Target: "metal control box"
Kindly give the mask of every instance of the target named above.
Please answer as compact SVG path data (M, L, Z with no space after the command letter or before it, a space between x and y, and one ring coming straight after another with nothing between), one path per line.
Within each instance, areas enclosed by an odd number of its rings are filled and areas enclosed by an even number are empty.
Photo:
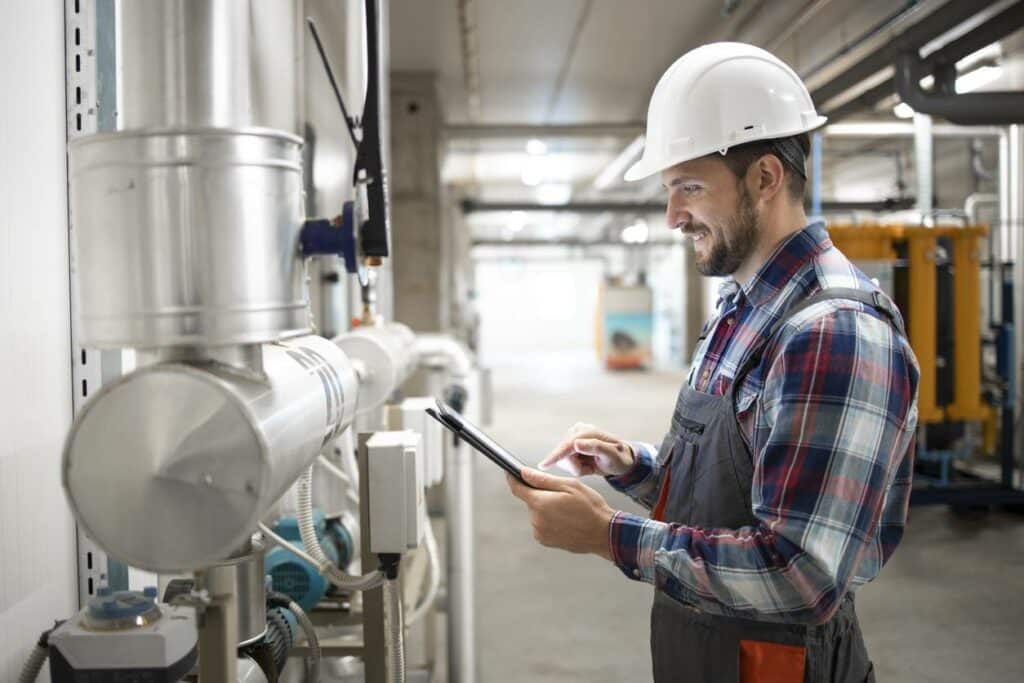
M424 487L429 488L442 482L444 474L444 429L441 424L427 414L425 410L436 406L436 400L431 397L414 397L403 400L401 404L389 406L388 421L389 428L415 431L421 436L420 457Z
M420 435L413 431L376 432L366 442L367 502L369 514L369 547L374 554L399 553L418 547L422 534L424 495L423 477L419 461Z

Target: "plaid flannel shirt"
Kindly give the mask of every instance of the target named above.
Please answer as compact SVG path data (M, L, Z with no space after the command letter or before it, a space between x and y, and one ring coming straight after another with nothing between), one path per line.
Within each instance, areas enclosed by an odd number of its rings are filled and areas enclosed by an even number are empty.
M628 577L654 583L657 568L663 576L658 586L684 602L711 613L775 621L823 623L836 611L845 595L876 577L902 537L909 502L917 411L918 366L908 343L882 314L857 302L832 299L809 307L786 322L765 351L763 362L743 378L737 393L737 418L753 457L752 510L758 524L738 529L704 529L653 520L618 511L609 528L609 540L615 562ZM828 286L875 289L875 284L833 246L823 223L815 222L786 240L750 281L741 287L729 279L722 286L716 314L705 327L706 336L696 350L687 382L699 391L723 396L741 364L789 307ZM629 473L608 479L613 486L650 508L657 499L662 478L656 446L635 442L636 464Z

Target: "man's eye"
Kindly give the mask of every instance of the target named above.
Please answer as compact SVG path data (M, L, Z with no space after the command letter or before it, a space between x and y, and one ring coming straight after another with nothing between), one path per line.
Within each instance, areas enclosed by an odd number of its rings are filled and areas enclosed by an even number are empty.
M702 188L698 185L694 184L685 184L681 187L683 191L688 194L692 194L697 192Z

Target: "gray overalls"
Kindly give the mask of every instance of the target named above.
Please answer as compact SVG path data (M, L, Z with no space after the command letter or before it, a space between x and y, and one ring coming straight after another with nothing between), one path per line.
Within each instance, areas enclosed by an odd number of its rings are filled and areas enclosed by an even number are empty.
M664 590L676 580L658 568L651 618L651 646L655 682L744 683L819 683L861 683L875 680L855 613L852 594L847 594L838 612L822 626L756 621L710 614L671 598ZM802 300L785 313L742 365L727 392L722 397L697 391L685 384L680 391L668 435L660 447L659 460L671 472L662 520L696 527L733 529L759 524L752 512L751 497L753 471L752 456L738 425L734 398L741 379L760 363L763 352L787 318L812 305L828 299L857 300L880 311L904 334L891 303L882 295L857 289L830 288Z

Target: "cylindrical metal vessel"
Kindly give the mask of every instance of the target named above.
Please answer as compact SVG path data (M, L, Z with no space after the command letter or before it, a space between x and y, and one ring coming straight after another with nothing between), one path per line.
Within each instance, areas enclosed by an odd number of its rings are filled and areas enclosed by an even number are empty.
M118 130L265 127L301 135L303 122L303 61L304 13L302 0L133 0L119 4L119 73Z
M383 403L393 391L405 381L414 369L417 361L415 344L416 340L415 334L406 326L400 323L386 323L384 324L363 326L335 338L334 342L339 345L352 360L362 365L363 374L360 378L360 413L377 407Z
M89 535L113 556L135 567L157 571L196 569L222 561L227 549L240 547L257 527L257 523L328 442L337 437L354 419L358 382L350 360L334 343L314 335L263 346L264 382L244 377L216 365L200 366L181 363L156 364L141 369L98 391L77 416L64 446L63 483L72 511Z
M304 333L309 327L301 261L296 257L297 238L303 219L302 194L301 138L269 130L206 130L202 131L104 134L85 137L71 142L71 197L75 226L75 269L79 279L81 343L94 348L201 346L256 343Z

